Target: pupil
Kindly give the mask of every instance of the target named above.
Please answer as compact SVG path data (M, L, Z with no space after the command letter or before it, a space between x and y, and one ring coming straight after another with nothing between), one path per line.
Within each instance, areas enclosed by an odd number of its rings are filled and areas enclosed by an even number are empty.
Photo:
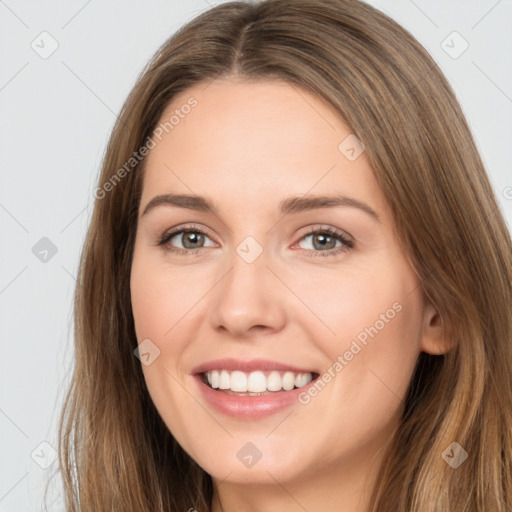
M334 241L333 237L329 235L318 234L314 241L315 248L324 248L325 250L327 243L328 245L329 241ZM315 243L317 239L321 241L319 246Z
M185 234L184 232L185 238L185 242L189 242L189 239L195 239L196 240L192 240L191 244L196 244L200 242L202 238L203 235L196 232L186 232ZM187 247L187 243L183 243L186 248L195 248L193 247Z

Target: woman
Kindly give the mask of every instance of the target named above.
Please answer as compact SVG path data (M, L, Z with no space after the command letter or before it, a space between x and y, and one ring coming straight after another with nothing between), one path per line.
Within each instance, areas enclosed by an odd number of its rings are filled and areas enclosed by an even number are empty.
M468 127L454 94L436 64L410 34L376 9L355 0L270 0L257 4L235 2L218 6L196 18L166 42L145 69L125 103L109 143L97 189L94 211L81 259L75 306L76 356L74 375L62 415L60 459L68 511L292 510L505 512L512 504L512 283L511 240Z

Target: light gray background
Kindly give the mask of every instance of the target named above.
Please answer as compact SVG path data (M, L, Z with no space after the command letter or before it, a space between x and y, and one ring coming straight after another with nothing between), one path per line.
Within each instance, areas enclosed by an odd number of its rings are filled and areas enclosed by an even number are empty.
M72 298L79 254L92 208L95 184L105 147L116 117L139 72L160 45L184 23L217 2L203 0L101 1L96 0L50 1L45 2L0 0L0 43L2 50L0 72L0 224L2 245L0 265L1 356L0 366L0 512L43 511L42 494L46 479L56 470L57 462L44 469L53 460L56 437L57 416L69 374L72 352ZM415 35L437 61L452 84L466 114L509 226L512 222L512 125L512 0L476 0L375 0L368 2L387 13ZM31 250L42 237L50 238L58 252L43 263ZM47 502L49 511L64 511L56 478ZM51 49L51 37L59 44L57 50L45 60L30 46L34 44L40 53ZM470 46L459 57L454 58L463 48L464 41L452 32L457 31ZM39 36L44 30L52 36Z

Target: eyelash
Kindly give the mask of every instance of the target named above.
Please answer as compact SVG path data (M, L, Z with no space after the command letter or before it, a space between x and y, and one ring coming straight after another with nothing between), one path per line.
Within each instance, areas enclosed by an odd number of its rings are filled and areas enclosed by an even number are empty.
M328 227L321 228L316 228L311 230L302 236L301 240L311 235L318 234L326 234L343 244L341 247L324 251L319 251L303 249L304 251L311 252L310 257L322 256L323 257L335 255L344 252L348 251L354 248L354 242L346 237L340 232ZM181 256L199 255L200 249L209 249L205 247L194 249L183 249L171 247L166 245L172 238L178 234L188 232L199 233L208 236L203 230L193 225L185 226L168 233L166 233L158 240L157 245L162 246L164 250L169 251Z

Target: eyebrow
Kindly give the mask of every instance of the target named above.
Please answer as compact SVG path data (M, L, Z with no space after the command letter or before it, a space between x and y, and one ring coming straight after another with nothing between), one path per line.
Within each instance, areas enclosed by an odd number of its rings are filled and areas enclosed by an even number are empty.
M350 207L359 209L367 214L380 223L379 215L368 205L356 199L341 195L313 195L315 196L289 197L282 201L279 205L279 210L282 215L295 214L316 209L340 207ZM141 216L145 215L155 208L163 206L173 206L211 214L218 216L219 210L217 206L209 199L201 196L178 194L166 194L153 197L146 206Z

